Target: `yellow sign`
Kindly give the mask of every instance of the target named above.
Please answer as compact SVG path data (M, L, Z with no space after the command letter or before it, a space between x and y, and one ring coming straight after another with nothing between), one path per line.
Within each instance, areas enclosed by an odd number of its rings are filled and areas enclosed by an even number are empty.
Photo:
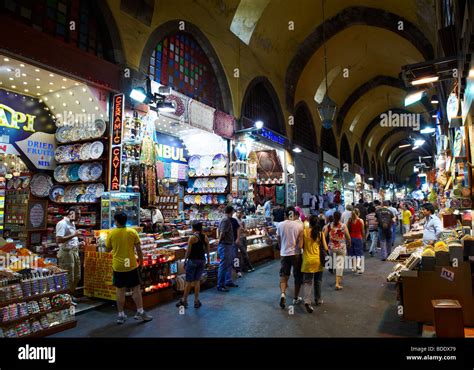
M18 112L7 106L3 104L0 104L0 127L5 127L20 130L20 124L24 124L23 126L23 130L29 132L35 132L34 127L34 123L36 116L22 113L23 112ZM7 119L7 113L11 114L10 115L10 120Z

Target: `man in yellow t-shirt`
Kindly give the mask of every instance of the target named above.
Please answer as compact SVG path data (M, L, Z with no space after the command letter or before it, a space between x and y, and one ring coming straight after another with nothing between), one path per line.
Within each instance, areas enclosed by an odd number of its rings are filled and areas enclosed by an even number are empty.
M127 318L124 312L125 297L126 289L132 289L132 297L137 307L136 320L151 321L152 317L146 313L143 309L139 267L143 266L143 254L141 248L141 243L137 231L126 227L127 215L121 211L113 215L117 228L112 230L109 234L106 241L106 251L112 251L113 257L112 266L113 264L113 283L117 290L117 301L118 315L117 324L124 324ZM135 255L135 251L138 257L138 263Z
M412 215L409 209L409 206L406 202L404 205L404 208L402 212L402 220L403 234L405 234L409 232L411 223L411 219Z

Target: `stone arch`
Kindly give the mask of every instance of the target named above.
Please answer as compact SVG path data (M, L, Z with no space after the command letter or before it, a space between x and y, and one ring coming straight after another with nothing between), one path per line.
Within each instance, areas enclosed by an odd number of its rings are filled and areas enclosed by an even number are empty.
M340 155L340 159L341 161L346 163L351 164L353 163L352 158L350 147L349 143L345 134L343 134L341 138Z
M317 139L314 124L311 113L305 101L300 101L295 108L294 115L293 138L293 143L315 153L317 152Z
M190 22L186 22L186 29L181 33L190 35L193 37L208 59L214 73L220 93L221 99L221 107L215 107L213 108L221 109L229 114L233 114L232 96L225 71L215 50L205 34L195 25ZM148 39L143 52L140 63L140 71L148 75L149 73L150 59L157 45L165 38L173 34L178 33L180 20L171 20L156 28L152 33Z
M241 116L245 121L248 120L252 121L261 120L265 123L265 127L284 135L286 135L286 127L282 110L276 91L270 81L265 76L260 76L253 79L247 87L242 102Z

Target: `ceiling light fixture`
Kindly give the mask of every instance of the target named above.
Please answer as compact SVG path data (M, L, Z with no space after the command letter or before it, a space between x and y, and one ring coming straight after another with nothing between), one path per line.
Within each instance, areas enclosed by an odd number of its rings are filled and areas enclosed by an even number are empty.
M16 85L11 85L11 88L15 89L16 87Z
M403 148L411 146L411 144L402 144L401 146L400 144L398 148Z
M433 133L437 130L435 128L431 127L425 127L424 129L420 130L420 133L423 134L428 134Z
M25 81L22 83L25 85L29 84Z
M294 147L292 151L295 153L302 153L302 149L298 147Z
M35 72L39 72L41 71L37 68L35 68Z
M24 89L25 92L29 92L29 90L28 89Z
M54 77L54 74L50 73L49 75L50 77Z
M40 81L40 78L36 78L36 81Z
M51 89L47 90L51 93L54 91Z
M67 79L66 78L62 78L62 81L67 81Z
M10 78L9 76L9 80L12 81L15 79L11 77Z
M2 59L6 62L10 61L9 60L9 58L6 58L6 57Z
M20 66L21 67L25 67L25 65L21 63Z
M73 96L73 94L74 96L73 91L69 91L69 95Z
M423 96L424 92L425 91L418 91L407 95L405 99L405 106L408 106L413 104L421 100Z
M417 139L419 140L415 140L414 145L418 147L421 146L425 143L425 140L423 139Z
M24 77L26 77L26 74L24 73L21 75Z
M415 86L416 85L420 85L435 82L439 80L439 77L437 76L429 76L431 77L426 77L418 79L411 81L411 84Z
M439 99L438 99L437 95L433 95L431 98L431 104L437 104L439 103Z

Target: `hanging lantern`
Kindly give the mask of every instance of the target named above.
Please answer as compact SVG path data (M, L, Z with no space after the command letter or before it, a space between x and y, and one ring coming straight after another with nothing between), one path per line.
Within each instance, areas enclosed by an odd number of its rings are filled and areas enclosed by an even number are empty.
M317 108L322 124L325 129L331 129L336 113L337 109L337 105L332 101L330 97L326 94L323 99L321 103Z

